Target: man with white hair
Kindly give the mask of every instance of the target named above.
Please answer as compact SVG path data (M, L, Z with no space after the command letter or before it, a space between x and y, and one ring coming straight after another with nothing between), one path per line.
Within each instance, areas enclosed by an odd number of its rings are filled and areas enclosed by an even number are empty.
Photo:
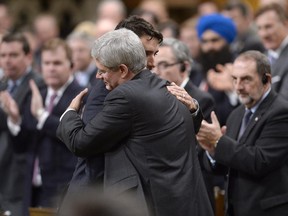
M98 69L97 77L102 79L107 89L112 91L106 97L103 110L96 115L84 128L81 118L78 114L82 99L87 92L83 91L75 97L62 117L57 132L59 137L73 153L79 156L93 156L100 153L113 152L122 148L137 171L142 185L149 211L149 215L165 216L184 215L213 215L204 184L197 158L194 127L190 112L185 105L178 101L176 97L169 93L167 89L167 82L146 69L146 54L141 41L137 35L128 29L119 29L105 34L95 41L92 51L92 55ZM121 190L121 185L115 185L114 189Z

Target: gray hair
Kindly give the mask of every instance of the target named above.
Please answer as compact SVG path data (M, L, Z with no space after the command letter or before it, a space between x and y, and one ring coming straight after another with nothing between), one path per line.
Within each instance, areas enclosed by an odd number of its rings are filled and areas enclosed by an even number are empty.
M164 38L162 43L161 46L161 47L166 46L171 47L173 53L176 59L176 61L181 62L183 62L188 61L190 65L191 66L193 62L190 51L187 45L185 44L181 41L177 39L173 38Z
M138 36L130 30L124 28L117 30L111 31L105 34L96 40L93 45L91 53L92 57L94 58L106 67L112 70L118 68L120 64L126 65L131 72L135 74L139 73L142 70L146 67L146 56L144 48L142 43Z
M84 32L71 32L73 33L69 34L66 40L68 42L74 40L79 40L85 42L89 48L91 48L95 39L94 37Z
M271 74L271 68L270 63L268 57L261 53L261 52L253 50L249 51L247 51L239 55L235 60L247 60L254 61L256 64L256 69L260 77L262 77L266 74Z

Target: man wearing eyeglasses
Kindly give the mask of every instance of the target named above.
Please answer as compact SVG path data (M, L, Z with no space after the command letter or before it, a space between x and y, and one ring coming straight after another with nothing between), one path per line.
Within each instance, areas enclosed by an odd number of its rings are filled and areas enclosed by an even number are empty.
M215 102L212 96L207 92L200 90L189 78L189 73L193 62L188 46L179 40L172 38L164 38L164 39L159 48L159 52L155 58L155 64L156 66L154 70L160 77L176 84L180 88L184 88L192 98L195 98L199 103L203 116L206 121L211 122L210 115L211 111L215 109ZM214 206L214 198L213 179L213 175L209 173L203 169L202 172L206 186L212 206ZM204 150L199 149L198 154L201 162L201 158L206 155L205 154Z

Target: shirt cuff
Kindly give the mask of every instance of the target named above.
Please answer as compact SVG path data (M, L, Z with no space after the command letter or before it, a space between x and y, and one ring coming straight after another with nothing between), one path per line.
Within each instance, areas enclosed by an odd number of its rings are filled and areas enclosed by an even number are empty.
M39 116L38 122L36 127L39 131L40 130L43 128L44 124L46 121L49 115L49 112L45 111Z
M59 121L61 121L64 115L69 111L75 111L76 113L76 110L72 108L67 108L66 110L61 116Z
M197 107L196 111L192 112L190 110L190 112L192 116L193 117L197 116L199 112L200 108L198 101L196 99L192 98L193 102L195 103Z
M213 168L216 164L216 160L213 158L212 157L208 152L209 151L205 151L206 154Z
M10 132L13 136L17 136L21 130L20 124L21 126L22 119L20 119L17 123L13 123L10 117L8 117L7 120L7 125Z

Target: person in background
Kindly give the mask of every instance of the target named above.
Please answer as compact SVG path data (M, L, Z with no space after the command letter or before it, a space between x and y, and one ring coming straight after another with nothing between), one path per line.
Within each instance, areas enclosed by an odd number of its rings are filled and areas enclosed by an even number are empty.
M157 29L157 27L159 23L159 22L158 18L154 12L145 10L146 9L136 8L129 14L132 16L137 16L141 18L142 18L148 22L156 29Z
M47 41L53 38L59 37L60 31L58 22L55 16L51 14L47 13L41 13L36 16L33 22L33 30L37 39L37 48L35 51L34 58L33 56L34 62L34 69L39 72L41 73L41 49L43 44Z
M217 5L218 4L213 1L206 1L204 2L199 4L197 8L197 12L198 16L202 16L211 14L218 13L219 11L219 10Z
M255 15L255 21L257 28L258 34L264 46L267 50L267 55L269 59L271 64L272 78L272 88L281 95L288 100L288 64L287 60L288 56L288 22L287 15L284 8L277 4L272 4L263 7L258 10Z
M31 92L29 86L29 80L34 79L39 87L43 87L43 83L42 79L38 73L33 71L31 66L32 62L32 55L29 44L25 36L20 33L8 33L4 35L0 44L0 64L4 72L4 76L0 83L0 118L1 122L0 127L0 171L1 175L0 182L0 197L2 197L1 204L2 208L6 211L8 211L13 215L23 215L23 209L26 193L26 179L29 174L28 164L25 151L21 147L25 146L26 142L25 140L20 140L18 144L13 140L13 136L10 132L8 126L13 123L18 123L11 112L11 107L17 106L22 114L25 105ZM17 145L20 149L16 149Z
M288 202L286 198L288 193L287 180L288 166L287 161L288 147L287 143L288 139L287 129L288 125L288 102L280 96L272 89L270 64L267 57L258 51L248 51L239 55L233 63L232 77L234 86L238 96L242 104L231 113L227 121L226 127L221 129L219 122L215 113L211 114L212 123L203 121L200 130L197 135L197 139L201 145L209 154L210 169L227 173L226 202L226 215L233 216L253 216L257 215L266 216L274 216L285 215L288 211Z
M127 10L125 4L121 1L123 0L102 0L98 5L96 11L96 20L107 19L108 19L114 22L114 23L118 23L122 20L126 18L127 14Z
M180 25L180 40L185 43L188 47L191 54L192 60L193 58L193 63L191 67L190 75L189 75L192 82L197 86L199 86L202 80L202 67L200 63L199 64L200 52L200 40L199 40L197 32L196 27L198 20L197 16L186 20Z
M168 10L166 1L162 0L141 0L139 4L138 3L137 8L142 9L146 11L150 11L157 16L159 23L165 22L170 19L168 18L170 17L169 12Z
M76 79L80 86L89 88L93 86L95 84L97 69L95 65L92 61L91 55L90 54L92 45L95 39L91 36L85 33L78 32L74 32L69 35L66 40L68 44L72 51L73 68L73 72Z
M174 83L178 86L184 88L191 96L193 98L197 100L202 110L203 116L206 120L210 119L210 114L213 109L214 111L214 100L212 96L207 92L205 92L196 87L189 78L190 67L194 64L192 59L188 47L184 43L177 39L171 38L164 38L159 48L159 52L155 58L155 63L156 67L152 70L163 79L167 80Z
M171 19L170 19L166 21L161 23L157 26L157 28L162 34L164 38L170 38L170 37L178 39L180 34L179 26L177 22Z
M237 2L239 3L230 3L226 5L222 11L222 15L223 14L231 18L234 22L236 26L237 30L237 36L233 42L231 44L231 48L236 58L240 53L250 50L257 50L261 52L265 52L265 49L257 34L253 28L252 30L252 12L247 3L241 2Z
M155 58L155 64L156 66L154 70L156 74L160 76L163 79L173 82L178 86L185 89L190 96L198 101L200 107L203 114L203 117L206 121L211 122L210 115L212 110L214 110L215 104L213 97L208 93L201 90L193 84L193 82L189 79L189 75L190 69L193 63L188 47L182 42L176 39L170 38L164 38L164 39L159 48L159 52ZM213 180L213 175L209 173L204 169L202 169L202 173L205 181L207 190L211 203L213 207L215 206ZM198 149L198 155L200 159L200 163L202 161L201 157L205 156L205 151ZM193 125L197 124L195 121Z
M1 39L4 35L4 34L8 33L8 32L13 30L13 17L11 13L11 11L8 5L4 3L0 3L0 37Z
M229 114L238 104L237 96L234 91L229 72L233 61L234 57L230 49L230 45L236 37L236 28L234 23L231 19L226 17L221 14L213 14L200 17L196 27L201 46L200 63L203 69L203 75L201 83L199 84L199 88L210 93L213 97L216 103L215 111L217 114L221 125L224 125ZM223 82L222 78L223 78L224 74L229 82Z
M15 130L11 130L19 144L14 147L16 150L25 152L28 165L28 169L25 180L26 184L25 193L27 200L24 207L26 211L24 215L28 215L28 209L30 206L43 207L52 207L56 208L59 194L64 191L72 175L76 163L76 159L56 136L56 129L58 125L60 116L67 107L67 103L78 93L83 89L73 78L72 69L72 52L68 45L61 39L55 38L45 43L42 48L42 72L44 81L47 87L41 89L40 91L32 80L29 82L32 92L32 96L22 109L22 114L19 113L19 108L14 100L9 109L9 117L13 119L13 122L20 122L14 125ZM32 186L36 189L31 195Z

